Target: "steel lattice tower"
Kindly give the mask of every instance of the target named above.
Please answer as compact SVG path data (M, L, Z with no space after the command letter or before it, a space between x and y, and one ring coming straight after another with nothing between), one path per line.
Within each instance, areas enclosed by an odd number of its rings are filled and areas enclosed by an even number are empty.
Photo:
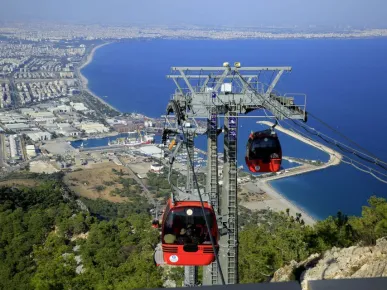
M266 109L271 112L273 116L279 120L287 118L306 121L306 96L301 94L302 102L295 104L296 94L280 96L274 93L274 88L284 72L292 71L290 67L242 67L236 62L232 68L228 63L224 63L223 67L172 67L172 74L167 77L173 80L177 88L167 108L167 114L174 113L178 123L170 129L177 131L183 131L182 121L189 121L195 125L195 119L207 119L207 177L205 193L213 206L216 214L220 233L219 250L219 260L226 284L238 284L238 219L237 164L238 116L259 109ZM218 136L221 130L218 126L219 118L224 118L223 130L224 134L223 186L221 192L219 191L218 172ZM208 266L204 267L203 280L203 285L215 285L221 283L218 271L218 266L215 262ZM197 279L197 269L187 266L185 270L186 286L193 286ZM187 192L193 193L195 187L192 181L192 173L187 172ZM273 75L271 81L266 85L259 79L264 72L269 72ZM188 133L188 142L193 146L193 135Z

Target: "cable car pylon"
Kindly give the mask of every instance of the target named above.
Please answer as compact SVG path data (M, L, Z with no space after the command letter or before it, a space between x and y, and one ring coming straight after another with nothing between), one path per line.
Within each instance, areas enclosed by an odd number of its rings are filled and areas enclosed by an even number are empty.
M173 102L167 107L167 114L172 113L176 113L175 124L173 125L169 122L165 126L162 140L165 142L171 135L175 136L176 147L170 145L169 149L174 149L170 156L170 164L168 180L174 189L164 212L161 225L162 229L161 236L163 263L169 265L184 266L184 286L188 287L199 286L198 281L198 266L207 265L214 261L218 245L219 236L217 227L216 216L211 205L207 200L203 201L199 189L195 190L195 184L197 188L198 186L194 173L194 139L196 128L194 120L192 125L187 120L183 121L178 109ZM185 148L188 161L186 171L186 184L184 190L173 185L171 178L172 168L176 156L181 148ZM184 138L177 138L177 134L182 134Z
M242 67L239 62L234 63L233 68L229 63L225 62L222 67L172 67L172 74L167 77L173 80L177 87L176 91L167 107L167 115L173 112L177 118L175 128L168 128L168 130L184 132L187 142L187 152L193 144L194 134L188 134L192 128L186 128L185 123L196 118L207 118L207 167L206 188L205 192L215 214L220 237L219 242L219 251L215 253L216 260L209 265L204 267L203 276L203 285L234 284L239 283L238 270L238 230L237 163L238 121L239 114L246 114L254 110L263 109L269 110L279 121L285 118L307 121L306 105L306 97L296 104L295 97L289 95L279 96L273 91L283 73L291 71L291 67ZM218 118L224 118L224 149L223 180L222 191L219 190L218 175L218 135L221 131L218 127ZM196 286L197 278L197 269L185 267L185 286ZM195 193L195 185L191 180L196 179L192 164L186 161L191 168L187 170L187 178L186 193ZM268 72L272 73L272 81L265 87L260 77ZM204 202L199 194L203 210ZM212 246L216 246L213 237ZM182 84L178 81L182 79Z

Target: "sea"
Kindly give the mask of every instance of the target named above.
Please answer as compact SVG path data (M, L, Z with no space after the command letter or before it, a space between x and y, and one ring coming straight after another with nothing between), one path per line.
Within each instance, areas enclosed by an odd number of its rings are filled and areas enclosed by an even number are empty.
M308 39L274 40L135 40L110 44L97 50L91 63L82 70L82 74L89 80L89 89L99 96L108 96L104 100L124 112L137 112L152 117L159 117L164 114L167 103L176 89L172 80L166 78L173 66L222 66L223 62L241 62L242 66L292 66L292 72L283 75L276 88L280 93L305 93L307 97L307 111L357 143L353 144L334 131L310 117L307 124L323 133L356 149L358 144L382 160L387 160L387 126L387 38L374 38L372 39ZM387 185L345 163L329 168L271 182L272 187L318 220L341 211L348 215L359 215L370 196L374 195L387 198ZM330 157L325 153L279 132L284 156L288 156L326 161ZM263 125L256 124L260 119L242 117L239 121L238 150L238 165L244 165L244 155L247 138L250 132L264 129ZM195 139L197 148L206 149L205 137ZM107 138L102 141L88 141L96 144L107 143ZM295 165L284 161L285 169ZM387 174L383 168L372 167ZM347 155L358 160L349 152Z

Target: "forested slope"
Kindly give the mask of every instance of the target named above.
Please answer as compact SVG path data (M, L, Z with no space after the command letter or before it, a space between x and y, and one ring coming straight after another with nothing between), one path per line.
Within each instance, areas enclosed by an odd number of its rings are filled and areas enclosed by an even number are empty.
M153 261L153 250L158 240L158 232L150 227L148 216L141 213L134 213L126 210L126 218L116 218L101 221L87 212L81 210L59 179L55 181L46 181L34 188L0 188L0 289L124 289L152 287L158 287L162 285L161 270L155 267ZM117 212L113 209L108 212Z
M154 266L153 251L159 239L158 231L150 227L149 205L141 198L136 202L116 204L100 200L95 201L83 199L89 211L82 210L74 196L63 183L60 175L38 175L33 177L41 180L40 185L33 188L0 187L0 289L124 289L161 287L166 277L163 268ZM313 227L305 226L301 217L292 217L285 213L277 213L265 210L257 212L251 212L243 208L240 209L240 238L239 245L240 283L269 281L276 270L293 260L301 261L314 253L320 253L333 247L347 247L355 244L374 245L377 239L387 235L387 204L385 199L373 197L369 201L369 206L363 208L362 217L348 217L340 213L323 221L319 222ZM174 279L181 280L181 271L173 271Z

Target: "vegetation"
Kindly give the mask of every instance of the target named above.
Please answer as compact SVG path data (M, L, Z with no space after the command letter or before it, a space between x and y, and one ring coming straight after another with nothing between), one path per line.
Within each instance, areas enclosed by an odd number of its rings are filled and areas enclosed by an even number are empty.
M124 188L122 192L130 193L130 201L125 203L113 203L102 199L92 200L83 198L78 202L62 182L63 174L43 174L23 173L20 178L33 178L40 181L35 188L17 187L0 187L0 289L127 289L161 287L165 275L180 284L183 278L182 268L175 268L167 273L153 264L153 251L159 240L159 232L150 227L149 205L144 197L135 194L137 184L134 179L118 174L117 178ZM276 270L292 260L301 261L313 253L322 252L333 247L347 247L355 244L373 245L379 237L387 236L387 202L384 198L370 197L368 206L363 207L362 217L349 217L340 212L336 215L319 222L313 227L305 225L300 214L295 217L290 216L288 211L278 213L267 210L253 212L241 207L239 218L239 270L241 283L262 282L268 280ZM162 181L164 175L150 174L149 182L151 187L159 192L168 191L167 184Z
M113 203L103 199L92 200L84 198L81 198L81 200L88 208L91 214L96 216L101 219L107 219L107 220L120 218L124 218L131 215L136 214L148 214L152 207L148 203L144 197L139 196L130 202L122 203ZM148 217L148 221L152 218Z
M266 210L251 212L245 209L241 211L239 241L240 263L240 283L262 282L268 280L276 270L292 260L300 261L315 253L320 253L333 247L347 247L357 244L368 246L375 244L376 240L387 235L387 203L386 199L372 196L368 201L369 205L362 208L362 217L349 217L339 212L335 215L319 222L313 227L305 226L301 217L295 218L285 213L277 213Z
M122 205L116 213L111 215L109 221L97 219L93 214L80 210L77 203L59 180L45 181L35 188L0 188L0 289L124 289L160 287L162 283L160 270L154 265L152 255L154 247L158 241L158 232L150 228L149 223L150 217L146 214L144 209L134 208ZM90 206L94 201L88 201Z
M83 98L82 99L90 108L96 110L96 111L101 113L106 116L111 117L116 117L120 115L120 112L111 108L111 107L107 105L99 99L89 94L88 92L84 91L82 94Z

